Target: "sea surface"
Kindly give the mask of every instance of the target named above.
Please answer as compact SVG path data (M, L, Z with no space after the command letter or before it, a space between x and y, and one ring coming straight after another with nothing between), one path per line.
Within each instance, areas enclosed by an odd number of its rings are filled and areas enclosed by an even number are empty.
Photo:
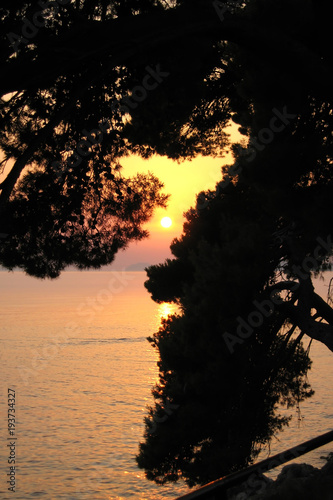
M20 272L0 272L1 313L0 336L0 359L1 381L0 404L0 496L2 500L13 499L120 500L131 498L138 500L172 499L189 491L185 484L159 486L145 479L144 472L137 467L135 460L144 427L143 421L148 406L154 403L150 392L157 379L157 354L145 338L157 331L162 318L175 311L175 307L168 304L155 305L143 286L146 276L144 272L65 272L59 279L43 281L30 278ZM300 413L293 409L287 411L294 416L290 427L274 439L269 449L260 454L261 459L333 429L333 354L320 344L314 342L311 347L311 355L314 362L308 379L316 392L315 396L301 405ZM333 443L296 460L320 467L325 463L321 457L333 450ZM15 427L13 436L9 436L7 422L7 402L8 388L15 392ZM9 456L10 444L15 437L15 493L8 491ZM331 272L325 282L318 282L318 291L325 297Z

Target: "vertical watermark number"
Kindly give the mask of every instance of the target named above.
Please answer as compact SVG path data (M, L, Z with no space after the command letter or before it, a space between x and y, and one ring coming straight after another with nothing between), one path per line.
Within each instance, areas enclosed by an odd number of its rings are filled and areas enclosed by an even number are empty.
M16 447L17 443L16 430L16 394L14 389L9 388L8 391L8 432L9 436L6 440L10 442L7 444L8 450L8 459L9 471L7 474L8 478L7 482L9 485L8 490L14 492L16 491Z

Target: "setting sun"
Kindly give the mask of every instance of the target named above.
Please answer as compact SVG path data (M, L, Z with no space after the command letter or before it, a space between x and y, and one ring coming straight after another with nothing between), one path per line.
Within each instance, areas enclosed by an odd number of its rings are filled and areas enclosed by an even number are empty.
M165 217L161 220L161 224L164 228L168 228L172 225L172 221L170 217Z

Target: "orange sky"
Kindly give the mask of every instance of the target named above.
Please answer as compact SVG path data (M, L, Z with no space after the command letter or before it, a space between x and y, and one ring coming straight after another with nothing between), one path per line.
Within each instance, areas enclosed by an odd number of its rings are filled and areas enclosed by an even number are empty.
M196 196L201 190L214 189L216 184L221 178L221 166L232 163L232 156L229 152L222 158L198 157L193 160L180 163L175 162L164 157L155 156L148 160L132 156L121 161L124 176L134 175L138 172L153 172L164 184L164 192L171 195L167 209L157 209L151 221L145 226L149 231L150 237L138 243L131 243L128 248L117 255L110 269L123 269L129 266L139 263L154 264L161 263L167 258L172 257L169 247L172 240L181 234L184 220L183 213L195 204ZM239 126L231 122L226 131L230 136L231 144L245 138L238 133ZM168 229L161 227L160 220L166 216L170 217L174 223Z
M199 157L191 161L187 161L179 164L164 157L156 156L149 160L145 160L132 156L120 162L124 166L123 173L126 177L141 172L147 173L149 171L155 174L164 184L163 192L171 195L166 209L157 209L151 221L145 226L150 231L150 237L138 243L131 243L127 250L120 252L111 268L122 268L138 263L160 263L171 256L169 248L172 239L182 233L183 213L195 204L196 195L201 191L214 188L217 181L221 180L221 166L231 162L230 154L223 158ZM171 217L173 223L170 228L162 228L160 221L165 216Z

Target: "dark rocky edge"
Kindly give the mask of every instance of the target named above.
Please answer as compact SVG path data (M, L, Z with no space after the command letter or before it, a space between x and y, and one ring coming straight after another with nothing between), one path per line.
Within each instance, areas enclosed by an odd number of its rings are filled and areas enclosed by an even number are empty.
M323 467L319 469L307 464L291 464L284 467L275 481L272 480L262 474L253 475L244 483L240 486L229 491L228 500L329 500L333 500L333 458L331 453L331 457Z

